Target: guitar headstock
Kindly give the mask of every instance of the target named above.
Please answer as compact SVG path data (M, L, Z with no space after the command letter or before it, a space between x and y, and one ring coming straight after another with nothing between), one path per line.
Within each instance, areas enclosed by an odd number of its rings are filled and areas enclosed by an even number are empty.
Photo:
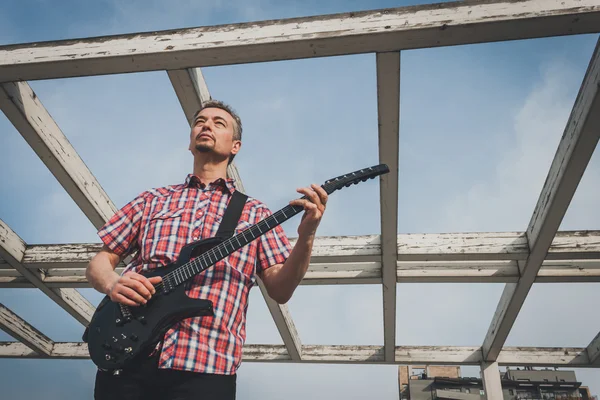
M389 167L385 164L380 164L375 166L369 167L328 180L324 183L323 187L328 194L340 189L369 180L389 172Z

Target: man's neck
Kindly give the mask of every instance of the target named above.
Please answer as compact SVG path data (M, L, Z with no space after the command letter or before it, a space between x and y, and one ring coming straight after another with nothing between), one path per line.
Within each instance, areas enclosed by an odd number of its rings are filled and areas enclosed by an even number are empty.
M219 178L226 179L227 175L227 159L223 162L214 164L216 163L203 162L200 160L195 160L193 174L198 177L203 184L206 185L219 179Z

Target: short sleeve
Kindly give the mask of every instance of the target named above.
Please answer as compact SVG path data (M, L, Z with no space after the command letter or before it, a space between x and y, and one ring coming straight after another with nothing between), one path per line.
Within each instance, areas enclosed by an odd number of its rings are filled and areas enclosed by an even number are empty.
M113 215L107 223L98 231L98 235L104 244L119 256L124 257L134 251L137 247L137 240L144 210L145 200L145 192L144 192L128 203Z
M291 253L292 247L281 225L278 225L260 237L257 254L257 268L258 272L265 270L270 267L277 264L281 264L285 262ZM266 218L272 214L268 208L262 207L259 213L259 220Z

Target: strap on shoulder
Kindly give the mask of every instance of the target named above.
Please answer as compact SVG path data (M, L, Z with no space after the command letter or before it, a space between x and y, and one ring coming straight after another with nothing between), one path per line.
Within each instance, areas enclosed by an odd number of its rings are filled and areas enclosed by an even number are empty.
M216 235L217 237L226 238L233 236L248 196L237 190L235 190L226 209Z

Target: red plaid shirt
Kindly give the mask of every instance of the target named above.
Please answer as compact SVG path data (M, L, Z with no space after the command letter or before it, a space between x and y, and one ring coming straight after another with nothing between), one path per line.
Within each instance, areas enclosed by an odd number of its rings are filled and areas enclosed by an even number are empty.
M158 367L218 374L234 374L239 366L246 334L245 325L249 291L256 283L256 272L285 261L291 250L291 246L282 228L278 226L193 278L186 292L190 297L207 299L213 302L215 316L184 319L165 333ZM235 189L232 180L219 179L204 187L196 176L189 174L183 184L174 185L143 192L117 212L98 233L104 244L121 257L136 252L133 261L126 267L125 272L133 270L138 272L163 266L175 261L183 246L193 241L213 237L216 233L229 200ZM236 232L240 232L270 215L271 211L261 202L249 197L244 207Z

